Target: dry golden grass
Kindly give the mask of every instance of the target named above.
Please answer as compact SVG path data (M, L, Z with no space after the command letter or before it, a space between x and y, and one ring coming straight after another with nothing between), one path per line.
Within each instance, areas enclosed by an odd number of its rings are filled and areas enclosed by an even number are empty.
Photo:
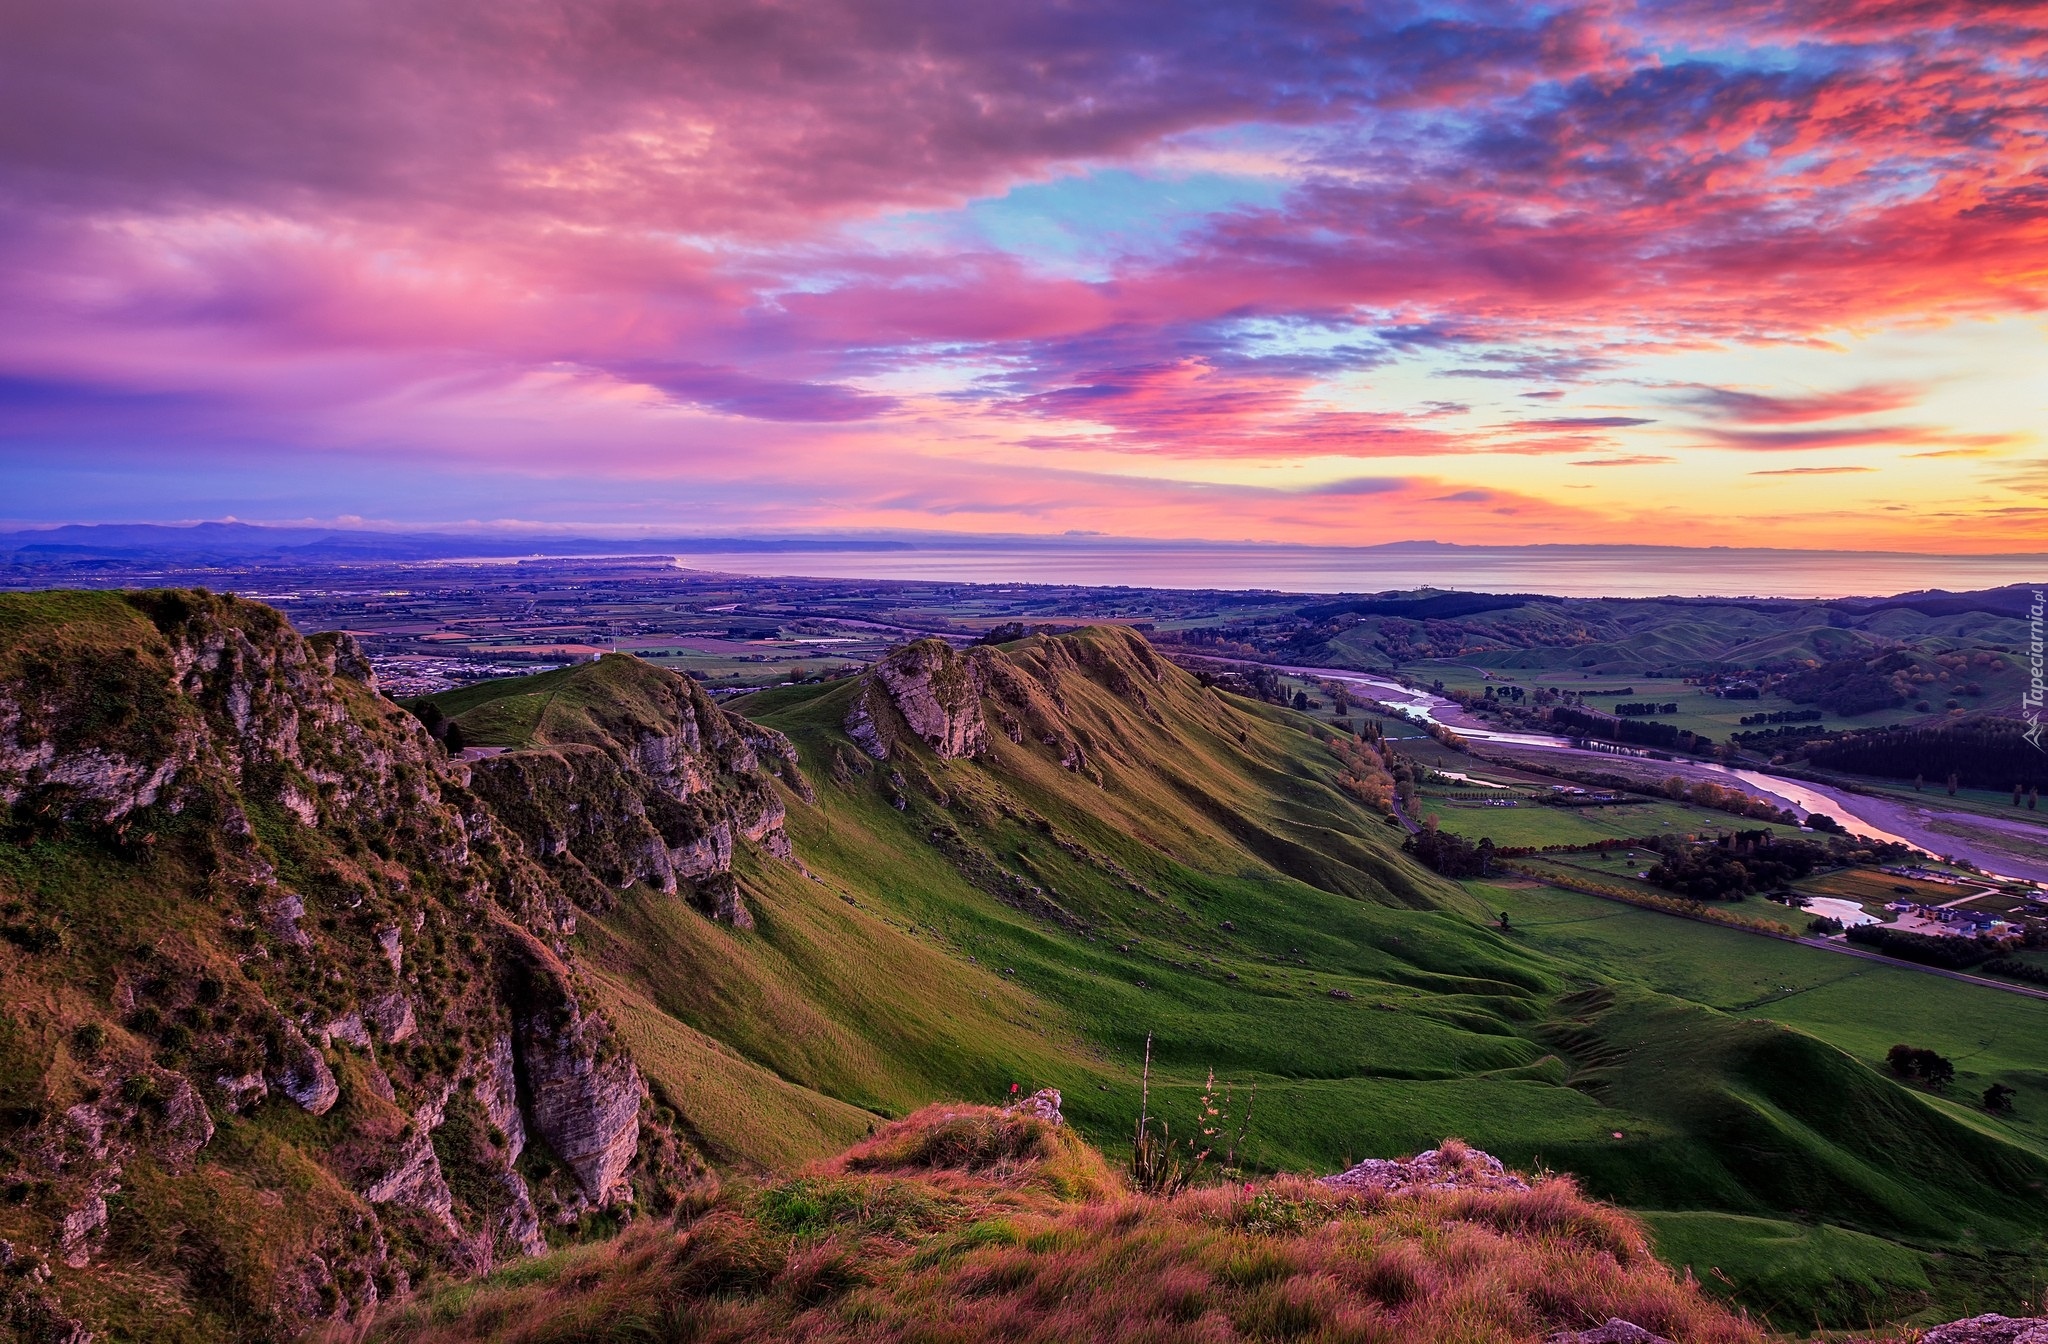
M932 1106L791 1179L709 1189L674 1222L641 1223L607 1246L579 1249L413 1303L345 1337L409 1344L565 1344L569 1341L1032 1341L1379 1341L1385 1344L1517 1344L1620 1316L1683 1344L1756 1344L1765 1336L1656 1262L1636 1221L1582 1196L1568 1179L1544 1179L1527 1191L1342 1192L1296 1177L1205 1187L1163 1200L1130 1193L1102 1156L1066 1128L978 1106Z

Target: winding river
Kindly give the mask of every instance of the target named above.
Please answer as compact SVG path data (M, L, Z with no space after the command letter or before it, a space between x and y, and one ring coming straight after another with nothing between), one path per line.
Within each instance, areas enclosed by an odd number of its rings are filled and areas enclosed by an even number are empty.
M2048 845L2048 826L2036 828L2023 821L2003 821L1927 803L1909 803L1854 793L1827 785L1701 761L1675 760L1658 765L1693 781L1732 777L1748 790L1792 808L1803 817L1819 811L1833 817L1858 834L1914 847L1936 855L1968 860L1990 876L2048 882L2048 863L2001 845L1997 838L2004 833L2035 836ZM1447 728L1470 740L1569 756L1611 765L1617 755L1574 746L1569 738L1548 734L1500 731L1475 722L1454 700L1370 674L1340 669L1274 665L1277 671L1355 686L1371 698ZM1961 837L1941 827L1966 827L1971 834ZM1628 752L1628 758L1642 759L1640 753Z

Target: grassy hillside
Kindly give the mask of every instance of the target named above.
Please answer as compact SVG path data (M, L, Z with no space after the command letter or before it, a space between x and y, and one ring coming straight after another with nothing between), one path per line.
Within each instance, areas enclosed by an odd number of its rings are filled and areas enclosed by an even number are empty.
M1938 602L1926 609L1841 602L1725 599L1583 599L1548 597L1492 598L1470 594L1441 594L1437 599L1488 610L1436 609L1428 600L1339 602L1305 608L1284 629L1288 660L1364 668L1461 663L1527 673L1618 675L1720 664L1742 666L1859 656L1906 642L1930 654L1987 647L2024 648L2025 623L2009 593L1984 595L1976 610L1947 610ZM1215 633L1226 638L1259 638L1225 623Z
M1251 1159L1265 1169L1328 1171L1358 1156L1412 1151L1452 1132L1516 1162L1578 1173L1593 1192L1666 1215L1689 1254L1758 1259L1759 1226L1816 1225L1814 1263L1873 1248L1918 1267L1930 1250L1962 1258L1993 1247L2028 1256L2048 1222L2032 1189L2048 1175L2043 1149L1950 1103L1932 1103L1874 1070L1870 1053L1747 1018L1738 1002L1690 996L1684 984L1634 986L1633 951L1558 948L1486 926L1486 912L1518 906L1498 892L1444 882L1404 860L1396 827L1340 790L1327 727L1294 713L1227 697L1145 657L1128 633L1094 630L1005 646L1007 663L1036 677L1061 668L1062 721L1085 747L1085 768L1064 768L1058 748L993 732L981 756L946 759L907 737L888 761L870 760L844 730L858 681L764 691L736 707L793 740L817 801L789 797L788 829L807 871L750 859L740 873L759 926L751 934L677 917L673 903L636 891L582 936L622 1030L690 1134L725 1165L762 1170L832 1149L867 1116L902 1115L934 1097L1000 1098L1012 1084L1061 1087L1073 1122L1097 1142L1128 1142L1146 1034L1153 1035L1152 1109L1186 1133L1211 1070L1240 1098L1257 1085ZM1978 1291L1953 1275L1927 1288L1894 1274L1868 1293L1783 1274L1743 1298L1799 1318L1844 1322ZM512 697L482 686L439 700L464 720ZM1651 943L1682 922L1643 916ZM577 668L548 692L573 703ZM1870 1124L1881 1130L1883 1157L1861 1148ZM1802 1086L1834 1099L1810 1106Z

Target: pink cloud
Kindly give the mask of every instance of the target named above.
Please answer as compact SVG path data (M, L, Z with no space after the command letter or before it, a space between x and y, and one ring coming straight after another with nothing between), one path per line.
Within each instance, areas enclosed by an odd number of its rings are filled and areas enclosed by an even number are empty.
M1080 448L1180 460L1576 455L1575 465L1653 465L1663 455L1631 452L1660 411L1580 414L1545 404L1640 357L1730 343L1817 342L1836 328L2042 311L2048 211L2040 154L2048 119L2030 62L2048 51L2038 5L1917 0L1460 11L1313 4L1013 6L529 0L493 7L383 0L314 8L245 0L196 7L81 0L11 17L0 45L0 310L0 446L42 469L151 453L215 460L417 453L531 473L565 457L624 478L695 471L801 518L911 516L865 492L883 478L944 516L1063 517L1030 448ZM1788 452L1889 444L1963 456L2021 441L1934 423L1833 424L1903 411L1923 390L1846 373L1834 391L1690 388L1675 399L1711 423L1690 436L1709 450ZM1262 183L1169 230L1132 225L1079 260L964 203L1032 184L1072 191L1072 233L1146 193L1097 180L1115 171L1172 191L1175 165L1204 155L1254 164ZM1329 529L1344 510L1485 502L1453 482L1289 494L1121 492L1132 528L1210 508L1272 528ZM1418 400L1365 411L1341 380L1424 359L1441 369L1529 384L1532 418ZM1515 517L1587 519L1514 497ZM932 466L950 454L982 457L982 470ZM897 229L910 208L944 219Z

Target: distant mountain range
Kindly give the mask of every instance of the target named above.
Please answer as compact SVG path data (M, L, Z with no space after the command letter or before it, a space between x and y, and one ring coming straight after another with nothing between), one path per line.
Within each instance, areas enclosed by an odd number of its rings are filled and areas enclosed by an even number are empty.
M680 552L714 552L909 549L909 542L876 538L764 538L716 536L649 538L594 538L535 533L475 534L285 527L227 522L206 522L193 525L121 524L72 525L0 534L0 553L22 558L197 563L223 561L243 564L503 558L545 554L559 556L665 555Z

